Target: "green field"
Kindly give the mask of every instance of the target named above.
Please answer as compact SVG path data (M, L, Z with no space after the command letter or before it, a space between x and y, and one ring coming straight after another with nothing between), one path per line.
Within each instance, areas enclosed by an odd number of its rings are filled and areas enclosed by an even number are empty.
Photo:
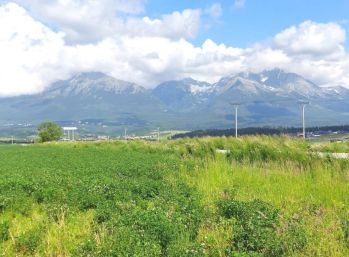
M132 256L297 256L349 256L349 160L321 159L311 152L349 152L349 143L315 144L285 137L245 137L240 139L226 138L211 138L154 142L63 143L42 144L27 146L0 146L0 256L89 256L93 257ZM227 154L216 153L217 149L230 150Z

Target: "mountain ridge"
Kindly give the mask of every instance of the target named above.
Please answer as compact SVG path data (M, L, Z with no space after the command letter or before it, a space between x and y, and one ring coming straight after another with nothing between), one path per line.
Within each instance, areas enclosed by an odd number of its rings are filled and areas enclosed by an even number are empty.
M233 121L231 103L235 101L244 102L238 111L241 115L240 121L242 125L250 126L258 124L291 124L298 119L299 111L297 100L307 100L313 103L306 109L315 122L339 122L345 117L349 117L349 90L343 87L321 87L295 73L289 73L280 69L264 70L259 73L247 72L239 73L224 77L215 83L210 83L189 78L178 80L165 81L152 89L147 89L135 83L119 80L100 72L79 73L66 80L57 81L40 94L5 98L1 98L0 123L6 123L25 120L33 123L37 123L43 120L64 120L72 122L87 119L104 120L120 128L124 125L147 129L157 127L169 129L225 128L231 126ZM288 103L292 98L294 102Z

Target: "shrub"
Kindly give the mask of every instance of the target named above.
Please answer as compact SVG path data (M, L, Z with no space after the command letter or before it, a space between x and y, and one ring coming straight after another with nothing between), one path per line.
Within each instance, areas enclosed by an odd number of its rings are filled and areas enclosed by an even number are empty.
M280 256L286 253L300 250L306 245L306 237L304 231L298 226L295 223L290 225L283 235L278 234L279 218L279 210L267 203L260 200L254 200L250 202L247 202L225 199L219 201L217 204L220 215L226 218L232 218L236 219L236 223L233 229L233 234L232 238L233 244L229 250L233 256Z
M175 240L178 235L178 229L176 224L166 217L166 213L159 209L151 211L142 211L136 212L129 218L131 218L130 222L134 223L133 227L135 227L139 233L143 234L147 237L151 238L160 245L161 249L165 252L171 242Z
M41 123L38 127L38 133L39 141L41 142L45 142L56 141L60 139L63 135L63 131L61 127L55 123L53 122L43 122L45 123Z
M227 218L235 218L237 221L236 227L234 233L233 239L236 250L243 252L253 252L264 253L268 256L280 256L280 242L278 239L276 232L276 227L278 224L278 219L279 211L263 201L257 200L250 202L246 202L226 200L222 200L218 204L219 211L221 215Z

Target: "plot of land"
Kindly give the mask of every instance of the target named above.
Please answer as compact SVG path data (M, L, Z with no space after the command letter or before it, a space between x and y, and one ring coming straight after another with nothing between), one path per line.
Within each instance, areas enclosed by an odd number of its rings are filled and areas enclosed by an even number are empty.
M349 163L348 159L322 158L308 152L346 152L348 145L344 143L313 146L306 142L282 137L248 137L239 139L227 138L196 139L158 142L71 143L24 146L0 146L0 256L314 256L349 256ZM226 149L225 154L218 153L216 149Z

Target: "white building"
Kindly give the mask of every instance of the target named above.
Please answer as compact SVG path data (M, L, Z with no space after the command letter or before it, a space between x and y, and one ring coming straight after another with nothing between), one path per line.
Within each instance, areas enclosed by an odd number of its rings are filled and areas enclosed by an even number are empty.
M63 127L64 135L64 140L73 141L75 140L75 130L76 132L78 128L76 127Z

